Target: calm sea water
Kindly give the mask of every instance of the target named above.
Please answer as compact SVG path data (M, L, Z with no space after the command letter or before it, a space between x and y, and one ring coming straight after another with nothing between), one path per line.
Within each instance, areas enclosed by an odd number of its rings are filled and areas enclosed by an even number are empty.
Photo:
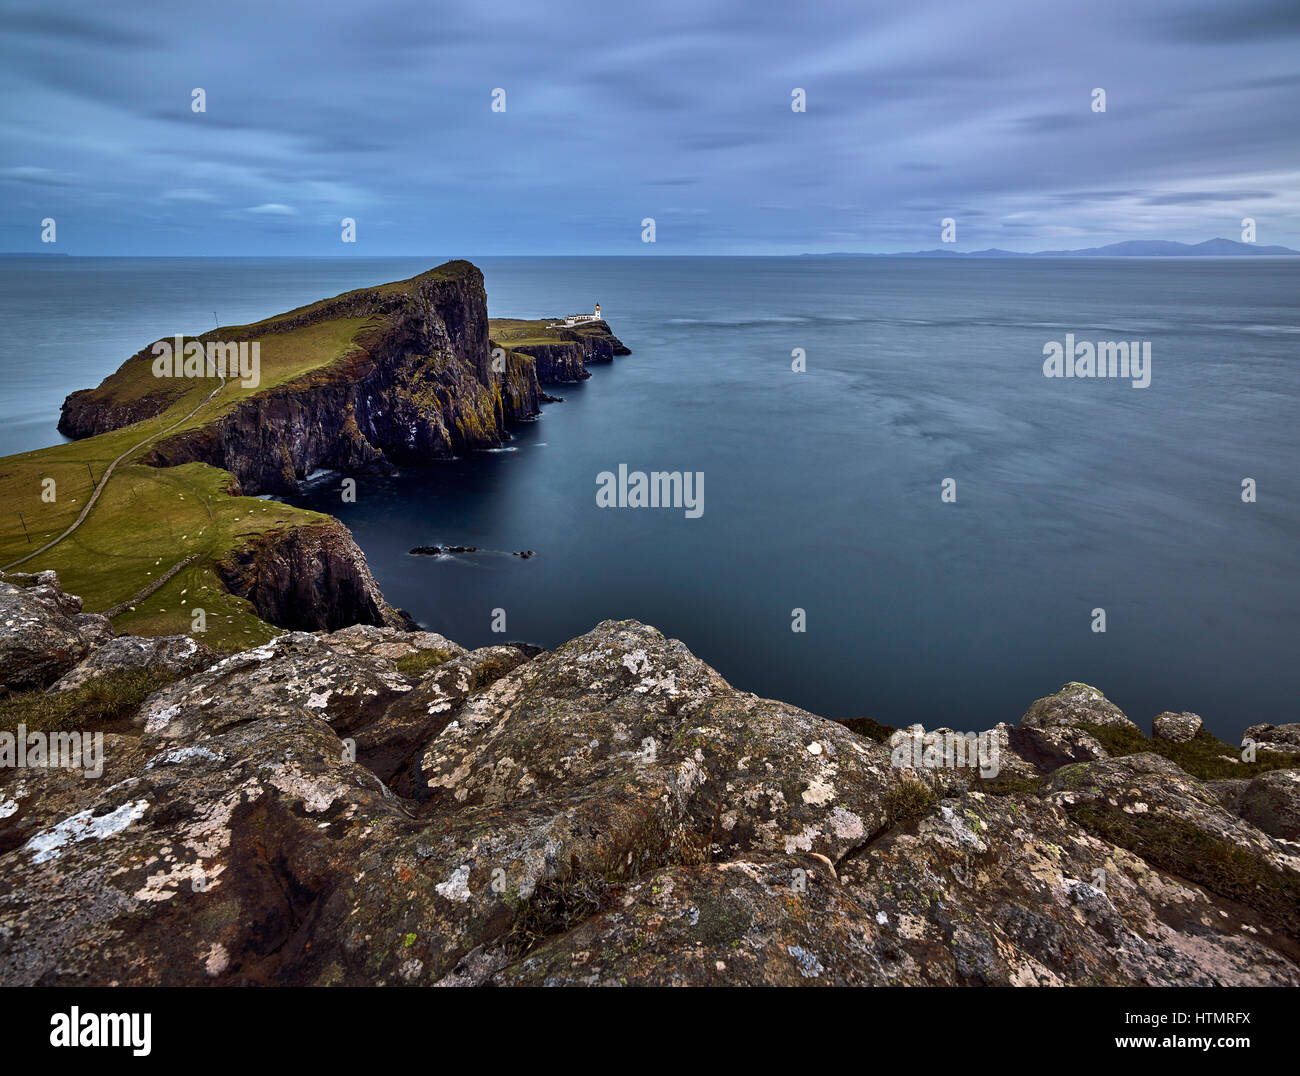
M1095 683L1142 725L1162 709L1198 711L1226 739L1255 722L1300 720L1292 675L1300 629L1300 363L1300 260L947 261L656 257L629 259L482 259L492 315L534 317L589 309L595 301L633 353L571 387L507 447L390 479L361 479L356 504L341 504L336 482L322 481L300 503L339 515L356 534L389 600L467 646L517 638L552 646L607 618L637 617L681 639L740 688L792 701L824 715L975 729L1019 717L1029 702L1073 678ZM0 363L6 388L0 454L50 443L63 394L96 383L139 347L162 334L246 322L352 287L407 277L445 259L0 261ZM1070 332L1080 340L1151 340L1152 385L1043 378L1043 345ZM596 474L628 469L704 472L705 514L596 507ZM438 559L409 556L413 545L473 545L498 552ZM1242 478L1258 482L1258 504L1241 502ZM941 503L942 479L956 479L957 503ZM807 373L791 372L792 349L805 349ZM1091 631L1093 608L1106 610L1106 633ZM793 609L805 610L807 631L791 632ZM506 635L491 631L496 609L505 610ZM504 554L535 549L527 562Z

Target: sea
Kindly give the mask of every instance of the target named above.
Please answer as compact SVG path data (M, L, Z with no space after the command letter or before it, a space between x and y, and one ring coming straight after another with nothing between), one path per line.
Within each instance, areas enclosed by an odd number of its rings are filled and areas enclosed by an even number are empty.
M607 619L635 618L681 640L737 687L824 715L972 731L1019 718L1032 701L1075 679L1095 685L1145 729L1159 711L1196 711L1219 737L1235 741L1251 723L1300 721L1295 675L1300 623L1300 258L949 259L862 257L482 257L452 253L421 258L242 259L33 257L0 259L0 455L57 443L57 408L68 391L96 384L131 354L158 337L248 322L356 287L406 278L458 255L483 268L491 316L534 318L590 311L596 304L631 354L594 368L589 381L549 389L560 397L501 448L357 483L355 502L344 500L339 476L318 474L294 502L336 515L353 531L388 599L427 626L471 648L516 639L551 648ZM1150 346L1149 385L1134 377L1046 377L1043 363L1068 337L1073 349L1110 340ZM618 471L678 473L701 482L701 509L601 506L597 493ZM409 552L426 545L476 547L479 552L429 557Z

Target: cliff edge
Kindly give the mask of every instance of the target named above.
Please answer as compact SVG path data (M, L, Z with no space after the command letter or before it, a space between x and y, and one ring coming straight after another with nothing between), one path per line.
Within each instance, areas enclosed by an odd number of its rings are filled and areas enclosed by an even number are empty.
M349 292L251 325L219 328L194 339L202 345L257 344L260 364L256 386L230 377L217 406L192 425L155 443L141 461L158 467L198 461L230 471L247 494L296 492L300 479L321 468L355 473L380 472L497 445L508 437L508 425L538 414L540 391L533 362L515 354L493 364L482 275L472 263L453 261L409 280ZM71 394L63 405L59 429L70 437L103 433L174 404L177 379L155 377L153 343L134 356L97 388ZM184 378L211 387L215 378Z
M680 643L637 621L610 621L548 653L501 645L469 652L437 634L358 626L330 633L289 632L263 646L225 658L187 640L104 640L49 575L0 582L0 667L32 686L0 703L0 761L13 728L104 730L101 780L64 767L0 768L0 985L496 984L501 985L1300 985L1300 757L1284 753L1235 766L1242 788L1183 770L1235 749L1202 736L1195 750L1143 735L1096 689L1072 683L991 734L1004 750L1000 775L906 764L897 750L791 705L738 691ZM1300 742L1300 726L1258 727L1272 743Z

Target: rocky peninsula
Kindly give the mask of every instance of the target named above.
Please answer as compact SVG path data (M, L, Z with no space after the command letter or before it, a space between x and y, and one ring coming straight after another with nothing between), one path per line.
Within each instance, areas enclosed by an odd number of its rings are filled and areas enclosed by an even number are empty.
M74 392L64 402L58 428L74 442L0 460L0 495L23 511L0 522L0 567L52 569L95 610L115 609L114 627L142 635L190 633L195 607L205 614L204 640L226 651L261 645L284 629L334 629L357 623L411 627L408 617L387 605L347 527L332 517L265 498L296 493L306 478L330 470L359 480L503 444L512 426L535 416L549 399L544 387L589 377L587 367L630 353L602 319L567 327L552 320L489 319L482 273L467 261L452 261L408 280L359 289L248 325L222 327L198 336L156 341L143 348L95 388ZM194 369L195 376L159 376L158 350L246 348L252 344L260 360L255 378L207 376L212 367ZM61 535L94 496L99 499L75 533L35 558L31 553ZM56 495L41 495L48 479Z

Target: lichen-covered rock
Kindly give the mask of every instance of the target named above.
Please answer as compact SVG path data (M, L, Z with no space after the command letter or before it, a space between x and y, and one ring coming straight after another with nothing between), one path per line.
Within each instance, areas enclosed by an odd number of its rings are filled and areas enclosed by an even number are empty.
M1249 779L1238 778L1234 779L1218 779L1205 782L1205 786L1220 804L1232 813L1240 815L1241 798L1250 783Z
M135 718L147 734L161 740L190 742L245 722L287 717L303 711L320 717L342 735L379 717L394 699L411 690L413 684L386 663L370 663L331 649L319 636L292 631L260 647L232 655L200 673L153 693Z
M1300 755L1300 723L1277 725L1263 723L1249 726L1243 735L1243 745L1248 741L1254 741L1258 750Z
M1057 803L1027 796L992 796L973 791L959 800L943 801L914 823L896 828L836 866L840 881L880 930L874 946L887 957L893 983L919 975L928 983L951 985L1243 984L1300 982L1300 970L1237 915L1223 914L1228 903L1079 828Z
M420 765L432 804L498 807L586 788L614 788L647 827L662 828L686 822L698 841L716 858L741 850L820 853L834 859L881 827L889 817L888 798L906 780L891 765L888 750L797 708L738 692L676 641L636 622L606 621L591 632L525 664L469 700L430 745Z
M320 635L294 632L196 671L144 700L131 731L106 733L104 768L98 778L70 769L0 770L0 985L712 983L793 984L1300 984L1296 847L1225 811L1215 793L1156 754L1057 764L1093 749L1080 730L1055 725L994 730L1013 772L1004 779L893 766L888 747L789 705L737 691L678 642L636 621L609 622L549 653L511 645L466 651L440 636L364 626Z
M833 867L808 857L758 857L657 871L608 900L605 907L487 976L499 985L1064 985L1227 985L1300 983L1300 969L1226 915L1212 894L1153 868L1134 855L1078 830L1062 810L1032 798L989 796L974 790L854 851Z
M1036 700L1021 718L1021 726L1031 728L1045 728L1088 724L1136 729L1136 725L1095 687L1078 682L1068 682L1057 693Z
M375 777L340 757L338 736L320 719L299 711L223 727L184 746L144 735L144 763L135 774L114 783L84 782L77 802L63 805L69 814L43 824L5 856L0 891L0 981L9 984L135 983L168 985L266 981L287 959L283 951L312 907L324 876L352 877L365 841L344 839L358 816L374 833L384 819L402 814ZM326 869L325 860L336 848L344 853Z
M77 814L86 804L88 795L94 788L104 788L134 776L143 766L147 758L139 736L105 732L100 743L102 754L96 761L102 766L98 775L87 778L92 773L90 752L83 751L78 766L47 766L16 769L0 768L0 855L19 847L38 831L52 827L61 820Z
M322 642L338 653L383 660L393 665L401 659L427 651L442 651L450 658L466 653L465 649L441 634L425 631L407 631L389 626L382 627L358 623L321 636Z
M107 619L99 615L82 613L81 598L64 593L54 572L46 571L36 574L16 574L0 577L0 694L46 687L80 661L94 648L112 638L112 628Z
M1108 757L1108 752L1094 737L1084 730L1066 725L1042 727L1013 727L1000 724L999 729L1005 737L1006 748L1044 774L1051 773L1065 765Z
M1263 773L1249 782L1241 794L1238 811L1244 819L1272 836L1293 842L1300 842L1300 770L1282 769Z
M119 636L105 643L63 676L47 690L52 694L74 690L107 673L134 671L150 673L163 672L181 678L202 670L217 662L222 655L187 635L142 638L131 636Z
M656 872L629 888L605 910L595 914L570 931L546 941L490 978L496 985L761 985L778 986L821 985L924 984L927 980L917 964L901 966L882 937L886 932L838 882L823 862L808 856L786 856L668 868Z
M355 738L359 760L389 784L397 778L396 791L422 798L423 787L413 774L404 772L414 761L414 755L437 736L452 719L455 712L470 695L483 689L527 660L525 654L517 648L506 646L489 647L467 652L454 644L455 651L434 646L453 656L423 676L411 692L396 699L377 720L356 731ZM437 641L441 636L422 633Z
M1169 760L1152 752L1069 766L1056 771L1048 783L1049 800L1062 808L1076 824L1104 839L1135 852L1151 864L1200 884L1222 896L1249 905L1260 929L1290 937L1300 936L1300 858L1260 830L1225 809L1213 792Z
M1164 712L1153 718L1153 738L1171 743L1186 743L1194 740L1204 724L1200 716L1189 712L1176 713Z

